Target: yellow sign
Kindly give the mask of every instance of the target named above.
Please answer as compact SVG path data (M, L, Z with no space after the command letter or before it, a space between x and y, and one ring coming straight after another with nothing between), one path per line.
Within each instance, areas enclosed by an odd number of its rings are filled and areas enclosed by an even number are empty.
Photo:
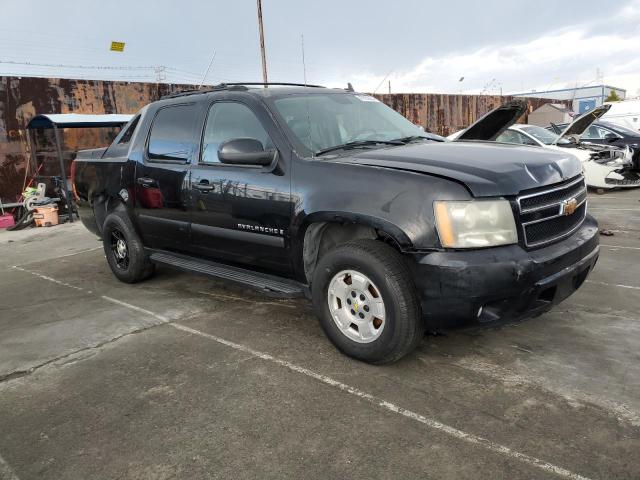
M123 42L117 42L113 41L112 40L110 49L111 51L122 52L124 51L125 43Z

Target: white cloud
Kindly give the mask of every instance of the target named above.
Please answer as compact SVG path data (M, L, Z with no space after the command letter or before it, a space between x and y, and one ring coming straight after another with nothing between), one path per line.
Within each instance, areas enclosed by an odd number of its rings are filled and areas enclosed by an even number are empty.
M396 92L489 93L499 93L501 87L504 93L567 87L597 82L599 70L605 83L625 88L629 96L635 96L640 86L640 59L637 54L640 43L640 29L635 21L640 18L640 0L634 0L608 19L598 19L591 23L550 32L539 38L515 44L485 46L470 52L428 57L411 69L391 73L388 78L391 82L392 91ZM349 79L359 91L372 91L382 82L384 75L362 72L351 72ZM386 80L378 91L384 93L387 89ZM336 84L343 85L346 80L340 80ZM457 80L464 76L463 83Z

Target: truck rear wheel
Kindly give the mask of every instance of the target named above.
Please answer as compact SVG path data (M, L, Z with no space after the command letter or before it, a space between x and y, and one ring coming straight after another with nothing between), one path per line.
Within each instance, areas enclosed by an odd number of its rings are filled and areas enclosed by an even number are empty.
M324 331L333 344L345 354L366 362L378 364L394 362L413 350L423 337L425 329L417 294L408 269L400 254L388 245L375 240L364 239L350 242L339 246L322 257L315 270L312 286L313 301Z
M129 218L123 212L113 212L108 215L105 220L102 233L104 251L111 270L118 279L126 283L135 283L146 279L154 273L154 265L148 258L141 241Z

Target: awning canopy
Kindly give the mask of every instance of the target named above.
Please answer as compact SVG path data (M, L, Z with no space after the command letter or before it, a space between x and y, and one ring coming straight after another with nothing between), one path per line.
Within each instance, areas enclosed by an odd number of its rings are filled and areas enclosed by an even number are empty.
M40 114L31 119L27 126L28 129L45 128L53 128L54 125L60 128L75 128L98 127L112 127L121 126L127 123L132 119L134 115L124 114Z

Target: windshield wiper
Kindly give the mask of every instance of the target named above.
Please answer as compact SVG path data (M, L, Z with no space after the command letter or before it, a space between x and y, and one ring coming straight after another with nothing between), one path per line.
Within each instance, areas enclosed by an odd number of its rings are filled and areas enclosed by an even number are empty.
M421 135L411 135L413 136L401 137L403 138L394 139L391 141L400 142L403 144L409 143L416 140L423 139L430 140L434 140L434 139L427 136Z
M386 145L402 145L403 143L397 140L364 140L360 141L353 141L338 145L319 150L314 154L317 156L337 150L354 148L363 147L381 144Z

